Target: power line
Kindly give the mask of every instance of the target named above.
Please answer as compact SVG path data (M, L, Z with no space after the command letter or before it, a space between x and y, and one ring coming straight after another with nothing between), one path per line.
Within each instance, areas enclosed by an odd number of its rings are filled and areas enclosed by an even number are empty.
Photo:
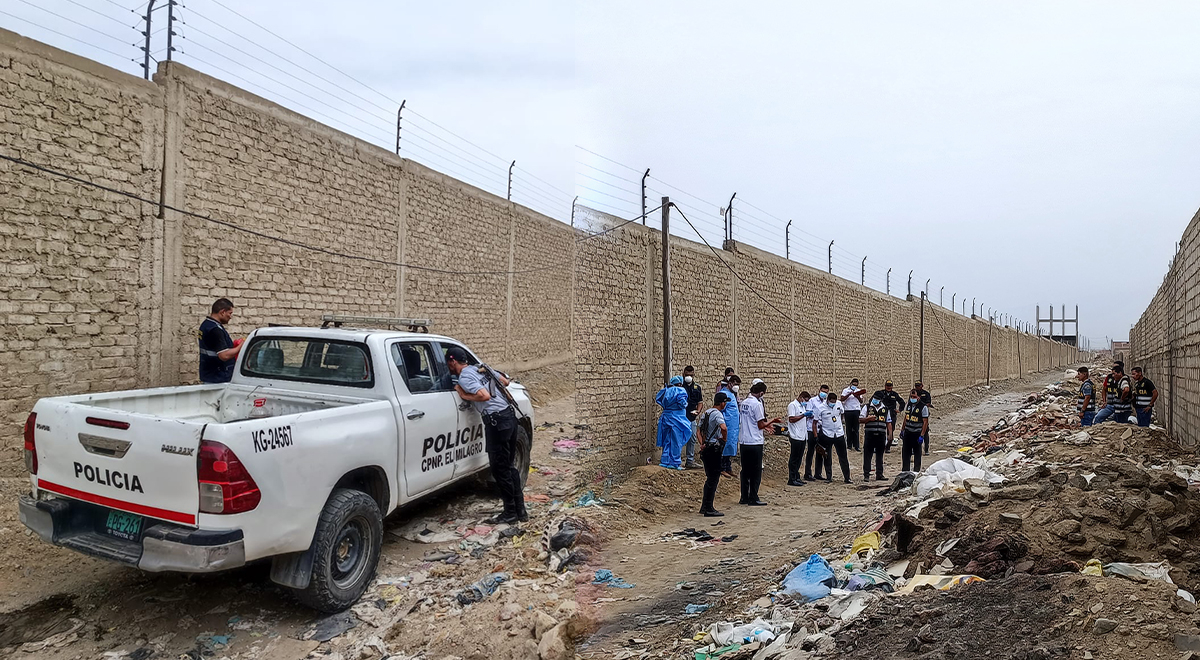
M503 275L532 273L559 267L574 260L564 260L547 266L511 271L455 271L345 253L269 234L210 216L197 213L145 198L138 195L16 157L0 154L0 159L40 172L51 175L83 185L162 208L236 231L301 249L355 261L359 261L387 266L409 268L420 271L454 275ZM577 244L605 235L641 219L640 215L598 232L576 239Z
M543 179L542 179L523 167L517 166L516 169L523 172L532 178L538 181L568 197L573 197L573 195Z
M127 25L125 21L120 20L81 3L76 0L66 0L70 3L96 14L107 19L115 22L129 29L134 29L133 26Z
M578 172L577 171L576 176L585 178L627 193L631 195L636 196L640 199L640 193L614 184L604 179L599 178Z

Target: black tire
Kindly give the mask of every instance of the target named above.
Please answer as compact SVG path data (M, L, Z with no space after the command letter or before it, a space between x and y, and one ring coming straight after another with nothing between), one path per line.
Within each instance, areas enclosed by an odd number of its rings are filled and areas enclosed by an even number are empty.
M333 613L348 609L360 598L375 577L382 544L382 516L377 504L371 497L360 491L335 488L321 513L314 538L314 557L311 578L308 587L296 592L297 598L306 605L322 612Z
M514 466L520 476L520 480L522 491L526 485L531 463L531 439L529 434L523 426L518 425L515 435L514 442L515 446L514 457Z

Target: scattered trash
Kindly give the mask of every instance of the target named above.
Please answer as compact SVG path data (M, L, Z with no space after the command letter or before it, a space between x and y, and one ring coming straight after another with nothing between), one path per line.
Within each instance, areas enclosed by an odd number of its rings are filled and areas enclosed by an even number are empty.
M872 531L861 535L854 540L849 553L846 558L847 562L857 559L865 553L868 558L875 552L879 550L882 540L881 535L876 531Z
M313 627L301 636L304 640L314 640L320 642L327 642L351 630L357 626L358 620L352 612L346 611L325 617L317 621Z
M455 597L460 604L465 605L481 601L493 593L498 589L500 584L510 579L509 574L502 572L496 572L488 575L459 592Z
M1160 580L1170 584L1174 584L1169 575L1170 565L1164 562L1134 564L1130 563L1117 562L1104 565L1104 574L1121 576L1139 582L1146 582L1152 580Z
M818 554L813 554L806 562L797 566L784 578L782 592L804 602L817 600L829 595L831 588L837 584L833 570L827 561Z
M610 569L597 569L594 574L594 579L591 584L624 589L634 588L635 584L627 583L622 578L616 577Z
M897 589L896 593L903 594L913 593L918 587L929 587L944 591L957 586L985 581L984 579L974 575L917 575L907 580L904 586Z
M705 611L712 606L708 604L688 604L685 608L684 613L690 615L699 614Z

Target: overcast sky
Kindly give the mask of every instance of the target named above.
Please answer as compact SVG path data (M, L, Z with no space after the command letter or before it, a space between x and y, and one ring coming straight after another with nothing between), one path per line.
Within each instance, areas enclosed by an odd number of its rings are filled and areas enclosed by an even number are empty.
M589 205L626 217L640 212L640 173L651 167L650 208L669 193L712 242L722 238L718 210L734 191L734 238L783 253L784 221L793 219L791 256L824 269L828 242L834 240L834 272L856 281L866 255L868 284L883 290L885 270L892 267L892 292L903 295L910 268L916 293L929 277L932 301L975 298L990 307L1032 322L1035 304L1079 305L1084 335L1124 339L1161 281L1175 243L1200 204L1200 61L1195 52L1200 3L1001 2L598 2L430 3L187 0L177 59L389 148L394 147L396 105L406 99L404 151L415 158L504 195L509 161L517 160L513 198L565 219L574 193ZM9 0L0 6L0 25L137 74L131 4L112 0ZM245 20L250 18L339 70L335 71Z

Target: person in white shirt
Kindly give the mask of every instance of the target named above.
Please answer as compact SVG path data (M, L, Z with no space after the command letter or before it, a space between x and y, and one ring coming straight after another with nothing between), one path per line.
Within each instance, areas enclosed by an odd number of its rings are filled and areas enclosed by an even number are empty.
M802 391L793 401L788 404L788 432L790 443L790 452L788 465L789 473L788 486L802 486L806 483L801 479L800 471L804 458L805 445L811 431L811 418L808 409L808 403L811 397L807 391Z
M847 444L849 449L856 451L861 451L859 437L859 417L866 391L860 388L858 379L854 378L841 394L841 402L845 412L844 418L846 429Z
M825 450L824 464L827 475L826 481L832 482L832 451L836 447L845 483L851 483L849 466L845 439L843 418L844 410L838 402L836 394L830 393L823 406L818 406L819 410L816 421L820 437L819 441Z
M806 422L808 431L808 446L805 459L805 468L804 481L814 481L813 470L814 456L818 457L816 463L815 480L821 480L824 468L825 450L818 441L818 435L813 423L829 395L829 385L822 384L816 396L811 398L808 403L808 418Z
M751 386L750 395L740 403L739 440L741 452L741 497L740 504L759 506L766 505L759 497L758 493L763 469L763 456L765 441L763 431L772 425L781 422L781 418L767 419L762 401L767 388L766 384L760 381Z

